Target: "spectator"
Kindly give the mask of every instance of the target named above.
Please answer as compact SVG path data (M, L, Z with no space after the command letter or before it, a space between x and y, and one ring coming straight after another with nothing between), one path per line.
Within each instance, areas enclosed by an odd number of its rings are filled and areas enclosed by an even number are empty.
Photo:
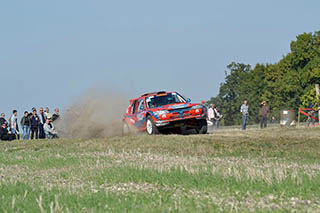
M51 120L49 119L47 119L45 124L44 125L44 130L47 138L49 139L58 138L57 133L55 129L55 128L51 122Z
M0 121L0 125L1 127L3 123L7 124L5 125L8 126L8 123L6 119L5 118L5 114L3 113L1 113Z
M216 107L215 109L216 115L216 119L215 117L216 121L216 128L219 129L220 127L220 123L223 116L220 112L219 108Z
M3 123L0 128L0 140L6 141L10 141L15 139L15 135L11 133L13 132L9 131L8 132L7 125L4 123Z
M208 119L211 123L212 121L212 127L214 128L216 124L216 116L215 105L213 104L211 104L209 109L208 110Z
M17 120L18 120L17 115L17 110L13 110L13 113L9 121L10 126L10 130L14 136L15 134L16 136L16 137L19 141L20 137L19 128Z
M21 120L21 125L23 132L23 140L29 140L30 133L31 123L31 117L30 119L29 114L26 110L24 113L24 115Z
M260 116L260 128L263 129L261 128L266 128L267 126L267 119L270 113L270 109L268 105L267 107L267 103L268 102L264 101L261 103Z
M39 115L38 117L37 112L35 108L32 112L31 121L31 139L38 139L39 137L39 131L38 133L39 124L40 120L39 122Z
M49 109L47 106L45 109L45 114L47 119L51 119L52 117L52 116L49 111Z
M246 130L247 125L248 121L248 117L249 115L248 110L249 108L247 99L245 99L244 102L241 107L240 111L242 114L242 130Z
M39 138L41 139L45 139L44 126L45 123L47 118L44 112L42 107L40 107L39 112Z
M34 107L32 107L31 112L28 114L30 118L32 116L32 112L37 109Z
M313 102L309 102L308 108L309 108L308 114L307 125L309 127L312 121L312 126L314 126L314 125L316 121L317 120L313 118L317 117L318 112L319 111L315 109L312 103Z
M56 107L55 112L52 116L52 121L55 121L59 119L60 118L59 109L57 108Z
M271 119L272 124L275 124L277 122L275 117L273 115Z

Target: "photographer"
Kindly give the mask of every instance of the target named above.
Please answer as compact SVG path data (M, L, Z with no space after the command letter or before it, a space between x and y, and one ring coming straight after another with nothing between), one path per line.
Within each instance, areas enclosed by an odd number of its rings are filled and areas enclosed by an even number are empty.
M47 119L45 124L44 125L44 130L46 137L47 138L49 139L58 138L57 131L56 131L54 126L51 121L51 119Z
M8 132L7 125L4 123L3 123L0 128L0 140L5 141L10 141L15 139L15 135L11 133L13 132L9 131Z
M267 107L267 103L268 102L264 101L261 103L260 116L260 128L263 129L261 128L266 128L267 126L267 120L269 116L270 112L270 109L268 105Z

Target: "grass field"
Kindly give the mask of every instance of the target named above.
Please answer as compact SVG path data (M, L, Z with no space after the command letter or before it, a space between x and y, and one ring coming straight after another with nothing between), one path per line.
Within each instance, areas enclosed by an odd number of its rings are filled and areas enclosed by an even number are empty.
M0 142L0 212L103 212L170 212L181 211L185 212L244 211L295 211L316 212L320 210L320 129L281 129L272 128L264 130L251 129L245 132L237 130L222 130L213 134L184 136L172 135L150 136L142 135L123 137L112 137L103 139L79 140L62 139L58 140Z

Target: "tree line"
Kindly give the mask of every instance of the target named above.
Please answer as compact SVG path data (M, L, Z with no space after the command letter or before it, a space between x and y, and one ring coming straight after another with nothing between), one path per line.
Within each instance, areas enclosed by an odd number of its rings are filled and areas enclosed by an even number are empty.
M217 96L210 99L207 104L213 103L218 106L224 117L224 125L235 125L240 124L241 120L240 107L244 99L248 99L250 110L249 123L257 123L259 118L258 116L261 101L266 100L271 109L271 115L278 119L280 115L280 110L285 109L297 109L302 106L307 107L311 102L315 105L319 104L319 97L316 97L314 86L316 83L320 83L320 31L312 33L304 33L297 36L295 40L290 43L290 52L282 57L279 62L272 64L256 64L253 68L248 64L233 62L227 66L225 82L220 84L219 92Z

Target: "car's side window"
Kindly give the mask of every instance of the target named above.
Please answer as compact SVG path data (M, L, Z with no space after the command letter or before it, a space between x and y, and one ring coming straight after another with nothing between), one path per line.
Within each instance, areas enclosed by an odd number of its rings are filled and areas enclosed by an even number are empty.
M137 100L136 100L132 102L131 109L131 114L134 114L136 110L136 106Z
M138 109L137 111L140 112L145 110L144 101L143 97L142 99L139 100Z

